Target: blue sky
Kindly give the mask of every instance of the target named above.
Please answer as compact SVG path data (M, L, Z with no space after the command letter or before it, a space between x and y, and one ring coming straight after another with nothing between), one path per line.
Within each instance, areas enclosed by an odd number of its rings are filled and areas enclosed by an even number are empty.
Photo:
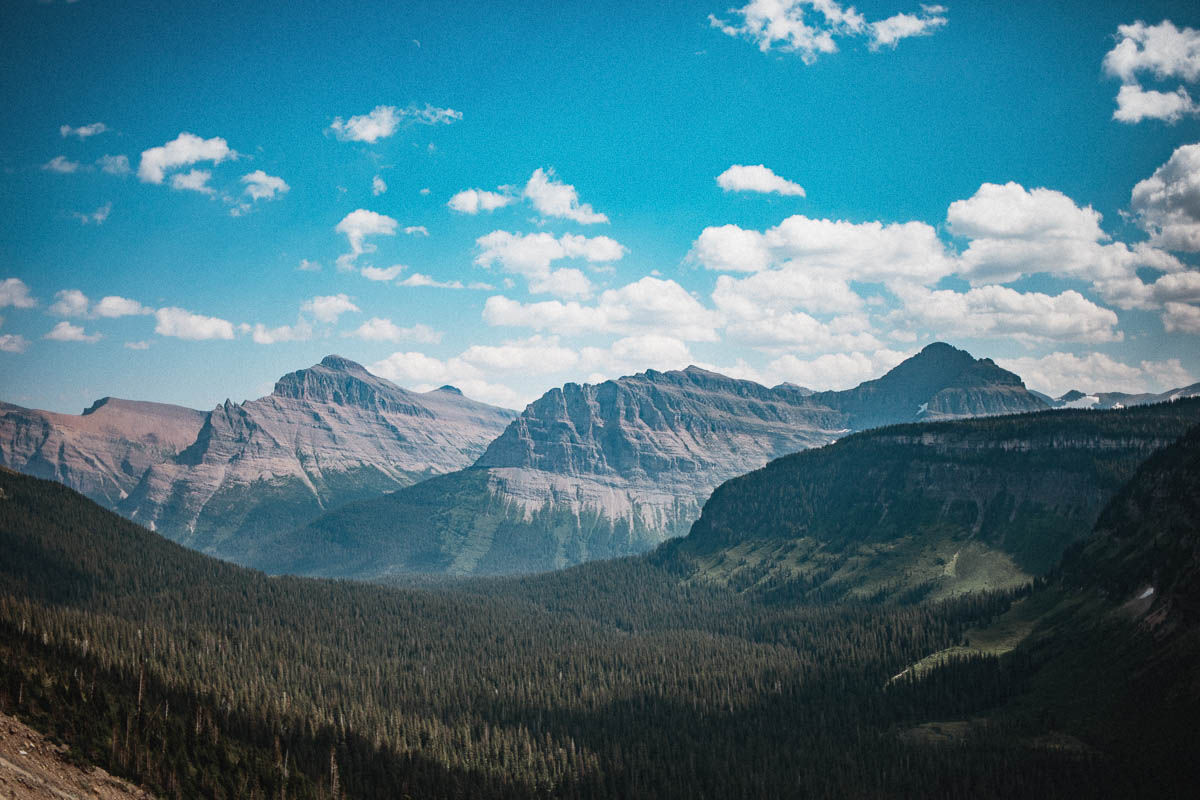
M841 4L764 0L732 7L718 3L207 3L201 11L181 4L12 0L0 12L0 67L5 113L0 119L0 400L74 413L104 394L206 407L266 394L275 378L337 351L412 389L454 383L477 398L518 408L551 386L696 363L754 380L843 388L875 375L938 338L994 358L1043 391L1160 390L1200 380L1200 146L1200 15L1194 3Z

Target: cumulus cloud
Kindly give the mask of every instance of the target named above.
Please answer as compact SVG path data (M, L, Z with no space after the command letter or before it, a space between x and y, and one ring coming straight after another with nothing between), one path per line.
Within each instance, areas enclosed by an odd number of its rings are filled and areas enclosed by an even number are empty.
M1130 393L1159 392L1193 383L1195 379L1183 368L1178 359L1169 359L1162 361L1143 361L1138 364L1126 364L1101 353L1090 353L1080 356L1064 352L1056 352L1038 357L1008 358L996 359L998 365L1021 376L1028 387L1056 398L1074 389L1087 393L1117 391Z
M346 294L338 294L329 296L316 296L306 301L301 304L301 311L310 313L319 321L325 323L336 323L341 314L351 312L359 312L360 310L350 299Z
M341 269L351 268L355 259L364 252L372 252L375 248L364 240L369 236L394 236L398 226L397 220L385 215L361 208L346 215L335 227L336 231L345 235L352 251L338 258L338 264Z
M43 170L50 171L62 174L68 174L73 173L79 170L81 166L78 162L71 161L62 155L58 155L42 166Z
M142 152L138 169L139 179L144 182L159 184L163 182L168 171L203 161L211 162L215 165L227 160L235 160L238 154L229 148L225 139L218 137L205 139L187 132L181 132L177 138L161 146L151 148ZM194 188L190 186L181 188Z
M379 105L366 114L353 116L346 120L341 117L335 118L329 129L339 140L373 143L380 139L392 136L405 120L429 125L448 124L462 119L462 113L448 108L439 108L428 104L423 107L411 106L402 109L395 106Z
M869 353L860 351L826 354L810 359L802 359L790 354L779 357L767 364L768 382L789 382L816 390L841 390L852 388L865 381L878 377L912 355L912 352L902 352L889 349L880 349Z
M820 55L837 52L837 38L868 36L871 50L894 46L902 38L925 35L946 24L945 7L923 5L919 14L904 13L876 22L869 22L851 6L844 7L835 0L752 0L745 7L730 10L731 21L709 15L710 25L729 36L750 40L764 53L774 50L797 53L805 64L813 64Z
M1171 124L1176 122L1185 116L1200 114L1200 106L1191 97L1187 90L1181 86L1170 92L1144 89L1136 84L1126 84L1119 89L1117 97L1117 108L1113 113L1113 120L1132 124L1148 119L1157 119Z
M277 194L287 193L290 189L289 185L281 178L269 175L260 169L242 176L241 180L246 186L244 193L250 196L253 200L268 199L274 199Z
M122 176L130 174L131 168L128 157L124 155L102 155L96 162L102 172L113 175Z
M423 323L418 323L410 327L402 327L395 324L389 319L377 317L373 317L365 322L352 332L346 335L369 341L379 341L396 342L406 340L435 344L442 340L443 333Z
M37 306L37 301L30 295L28 286L20 279L14 277L0 281L0 308L11 306L17 308L31 308Z
M371 266L362 268L361 273L367 279L378 282L384 282L393 280L399 276L408 266L401 264L397 264L390 267L384 268L378 268Z
M71 317L86 316L89 305L89 300L83 292L76 289L58 291L55 296L56 300L49 308L49 312L58 316Z
M404 233L407 235L427 237L429 236L429 232L425 226L418 225L416 226L408 226L404 228Z
M1097 343L1122 341L1124 335L1116 329L1118 319L1115 312L1097 305L1071 289L1055 295L1032 292L1023 292L997 285L987 285L964 292L907 287L899 291L905 309L895 316L941 337L949 336L1009 338L1027 344L1049 341L1074 341Z
M105 132L109 129L102 121L94 123L75 127L65 124L60 126L60 133L61 137L65 138L69 136L74 136L82 140Z
M482 211L489 212L509 205L517 201L516 197L506 194L473 188L461 191L452 196L446 205L453 210L461 213L474 215Z
M369 367L371 372L399 384L408 386L420 391L432 390L442 385L451 384L461 389L467 396L499 406L514 408L524 406L523 396L507 386L488 382L478 368L457 357L444 361L420 352L411 351L395 353Z
M29 342L23 336L16 334L0 334L0 352L15 353L23 353L28 348Z
M320 271L322 268L319 262L307 259L301 259L301 260L296 269L300 271L313 272Z
M372 182L372 192L374 196L378 196L386 192L388 187L385 181L378 175L374 175Z
M608 262L621 259L627 251L618 241L605 236L589 237L573 234L565 234L557 238L550 233L518 234L497 230L477 239L477 245L482 249L474 263L485 268L495 265L507 272L526 277L531 294L546 293L561 297L585 297L591 295L591 282L579 269L550 269L553 262L564 259L582 259L592 263Z
M105 296L92 307L91 314L96 317L105 318L117 318L127 316L152 314L154 310L144 306L137 301L119 296Z
M696 362L685 341L669 335L659 334L646 334L618 339L606 348L584 347L580 355L580 366L593 371L587 381L594 383L644 371L651 368L664 371L683 368Z
M159 308L154 313L156 320L155 334L195 341L218 339L229 340L234 338L234 327L232 323L223 319L197 314L178 307Z
M1200 334L1200 306L1177 302L1167 302L1162 317L1164 328L1168 333L1177 332L1192 334Z
M942 6L921 5L921 13L899 13L886 19L870 23L870 49L877 51L884 47L895 48L900 40L905 38L930 35L937 29L947 24L948 20L945 15L946 8Z
M577 191L573 185L563 183L557 180L552 169L537 168L532 174L523 191L523 196L530 201L538 212L545 216L569 219L582 224L606 223L610 220L606 215L594 211L590 204L580 203Z
M863 307L863 299L835 274L805 269L790 265L781 269L758 272L741 279L726 275L719 276L712 297L718 309L730 316L745 319L754 318L764 313L790 311L798 308L816 314L852 312Z
M487 371L542 375L558 372L574 367L579 361L579 355L573 350L560 344L558 338L535 335L526 339L506 341L499 345L473 345L458 356L461 361Z
M1161 82L1172 80L1195 83L1200 77L1200 31L1185 27L1181 31L1168 19L1155 26L1140 21L1118 27L1117 42L1104 58L1103 65L1106 72L1122 81L1113 118L1121 122L1136 123L1146 119L1158 119L1172 124L1184 116L1200 113L1200 108L1182 85L1169 92L1143 89L1138 75L1149 75Z
M800 185L779 176L766 166L760 164L751 166L733 165L716 177L716 182L725 191L746 191L762 193L771 193L789 196L805 196L805 191Z
M485 302L483 318L489 325L525 327L554 334L573 335L592 333L608 333L628 336L633 335L658 334L665 331L684 341L716 341L720 317L716 312L706 308L676 282L648 276L623 287L604 291L593 305L585 305L576 301L564 302L555 300L524 304L502 296L492 296Z
M72 216L79 220L81 224L86 225L92 224L99 225L103 224L107 219L111 212L113 205L111 201L90 212L73 212Z
M292 326L281 326L273 328L267 328L263 323L257 323L252 326L244 324L239 327L239 331L244 334L250 334L253 342L257 344L269 345L283 342L306 341L311 339L313 332L312 325L302 317Z
M72 324L64 320L57 323L51 331L45 334L44 338L52 341L94 343L102 338L102 334L86 334L83 328Z
M1178 147L1167 162L1156 169L1150 177L1138 182L1132 192L1130 207L1136 216L1137 222L1150 236L1153 243L1166 249L1190 252L1200 252L1200 143Z
M211 195L215 193L214 189L207 184L212 175L210 170L193 169L186 173L176 173L171 176L170 184L172 189L179 190L188 190Z
M415 272L399 283L400 286L413 287L427 287L453 289L492 290L496 288L490 284L482 282L471 282L465 284L460 280L440 281L419 272Z

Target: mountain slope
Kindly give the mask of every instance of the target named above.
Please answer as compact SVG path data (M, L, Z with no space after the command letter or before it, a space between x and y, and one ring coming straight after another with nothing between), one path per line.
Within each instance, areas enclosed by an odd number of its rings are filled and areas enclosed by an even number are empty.
M687 564L696 577L777 592L819 591L867 595L882 591L925 590L940 596L973 590L1012 588L1052 569L1068 546L1089 533L1104 505L1152 452L1168 445L1200 419L1200 399L1111 411L1055 411L1036 414L889 427L853 435L822 449L792 455L717 488L687 537L668 546L672 556Z
M192 548L252 565L262 536L303 523L329 508L357 499L374 496L469 464L514 416L512 412L470 400L451 387L424 393L411 392L373 375L352 361L331 355L315 366L283 376L268 397L239 404L227 401L209 413L194 442L174 459L149 467L134 490L116 508L126 516Z
M638 553L685 533L714 487L782 455L825 444L857 428L888 421L1039 410L1046 404L1026 391L1017 376L945 344L934 344L880 378L849 391L816 393L788 384L770 388L693 367L666 373L651 371L595 385L569 384L536 400L491 444L471 469L445 476L433 483L335 511L302 530L287 533L271 543L259 564L270 571L373 578L402 573L499 574L555 569L589 560Z
M28 409L0 402L0 465L39 477L56 480L111 508L133 491L147 468L172 457L190 445L205 422L204 412L167 404L133 401L107 397L97 401L79 416Z

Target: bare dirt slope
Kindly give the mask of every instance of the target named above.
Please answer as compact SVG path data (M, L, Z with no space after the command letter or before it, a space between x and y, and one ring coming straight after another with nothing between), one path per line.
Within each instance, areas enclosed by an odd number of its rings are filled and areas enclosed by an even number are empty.
M74 800L88 798L95 800L151 800L151 795L99 768L84 770L65 759L66 748L51 743L40 734L11 716L0 713L0 800Z

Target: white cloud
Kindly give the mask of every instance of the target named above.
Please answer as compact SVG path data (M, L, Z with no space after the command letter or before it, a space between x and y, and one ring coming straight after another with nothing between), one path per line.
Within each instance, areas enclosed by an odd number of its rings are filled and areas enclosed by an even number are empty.
M65 320L57 323L51 331L45 334L44 338L52 341L94 343L102 338L101 334L86 334L82 327L73 325Z
M647 334L619 339L606 348L590 347L583 348L580 359L582 366L593 371L587 381L597 383L608 379L643 372L648 369L668 370L684 368L696 362L686 343L676 337L660 334Z
M795 352L816 353L832 351L873 350L881 348L882 344L872 332L867 317L859 315L839 316L826 324L803 312L788 312L762 315L747 319L729 321L725 329L727 339L745 345L776 352L787 350Z
M429 236L429 232L425 226L416 225L418 226L408 226L404 228L404 234L409 235L427 237Z
M187 132L181 132L177 138L161 146L151 148L142 152L138 169L139 177L143 182L161 184L167 171L204 161L210 161L215 165L227 160L235 160L238 154L229 148L225 139L218 137L205 139Z
M1115 312L1097 305L1071 289L1056 295L1020 291L997 285L988 285L961 292L910 287L899 289L897 293L905 307L895 315L898 320L905 320L939 337L953 336L1009 338L1026 344L1045 341L1076 341L1094 343L1122 341L1124 335L1116 329L1118 318Z
M1196 381L1181 365L1177 358L1163 361L1142 361L1138 366L1119 362L1104 354L1095 352L1080 356L1063 352L1055 352L1041 357L1005 358L995 359L998 365L1021 376L1027 387L1057 398L1073 389L1087 393L1118 391L1130 393L1158 392L1190 384Z
M869 22L852 7L844 7L835 0L752 0L745 6L728 12L741 20L731 22L709 15L710 25L730 36L750 40L764 53L774 50L797 53L805 64L813 64L820 55L838 52L836 39L869 35L871 50L877 50L884 46L894 47L899 40L911 36L926 35L946 23L944 6L922 5L920 14L902 13L881 21Z
M462 213L474 215L482 211L489 212L509 205L517 201L517 198L510 195L473 188L461 191L452 196L446 205L453 210Z
M374 175L372 182L372 192L374 196L378 196L386 192L388 187L385 181L378 175Z
M764 232L746 230L734 225L705 228L694 244L689 256L709 269L727 271L758 271L776 264L790 263L791 268L833 273L842 281L932 283L954 271L954 263L933 227L922 222L884 224L879 222L854 223L794 215Z
M524 304L502 296L492 296L485 302L483 318L489 325L527 327L535 330L564 335L577 335L595 333L609 333L629 336L667 333L685 341L716 341L720 319L717 313L706 308L676 282L647 276L622 288L603 291L594 305L584 305L576 301L564 302L556 300Z
M135 315L146 315L154 313L152 309L148 308L133 300L118 296L106 296L92 307L92 316L103 318L116 318Z
M56 296L56 302L49 307L49 312L58 316L71 317L86 316L89 304L89 299L82 291L75 289L57 291Z
M124 348L132 350L141 351L148 350L150 346L150 342L143 340L139 341L128 341L123 344Z
M99 207L94 211L89 213L79 212L73 212L72 216L79 220L84 225L94 224L101 225L106 221L111 212L113 205L111 201Z
M371 266L362 268L361 273L364 277L372 281L383 282L394 280L408 267L402 264L397 264L390 267L384 268L378 268Z
M37 302L29 293L28 287L20 278L7 278L0 282L0 308L11 306L17 308L31 308L36 306Z
M716 177L716 182L725 191L748 191L762 193L772 193L789 196L805 196L805 191L799 184L780 177L764 164L750 166L740 165L733 165Z
M249 333L256 344L270 345L282 342L307 341L312 338L313 330L311 324L301 317L294 326L281 326L274 328L268 328L260 322L252 326L244 324L238 327L241 333Z
M436 344L442 340L443 333L423 323L418 323L410 327L400 327L393 323L390 319L374 317L365 322L352 332L346 335L355 337L368 341L381 341L396 342L404 340L412 340L420 342Z
M920 14L900 13L886 19L870 23L871 49L876 51L884 47L895 47L902 38L931 35L936 29L947 24L948 20L944 15L946 11L945 7L922 5Z
M302 259L297 267L298 271L315 272L320 271L322 268L320 263L309 259Z
M0 334L0 352L17 353L23 353L28 348L29 342L25 337L15 334Z
M428 391L446 384L457 386L469 397L500 406L511 408L522 407L525 403L523 396L506 386L487 382L479 369L459 358L443 361L419 352L397 352L369 367L371 372L399 384L409 386L419 391Z
M778 358L768 364L769 382L789 382L816 390L840 390L852 388L865 381L878 377L913 354L887 349L881 349L870 353L856 352L826 354L807 360L789 354Z
M802 269L790 264L780 269L758 272L742 279L727 275L719 276L712 297L718 309L730 316L743 319L755 318L767 312L778 312L799 309L818 314L859 311L864 301L835 273Z
M537 335L525 339L506 341L499 345L473 345L463 352L458 358L468 364L492 372L508 372L532 375L556 373L574 367L579 361L579 355L572 349L562 346L556 337L544 337Z
M1167 162L1156 169L1152 176L1137 183L1132 191L1130 207L1136 216L1138 224L1150 235L1152 243L1170 250L1200 252L1200 143L1178 147Z
M428 287L452 289L493 290L495 286L482 282L473 282L466 284L458 280L446 281L439 281L425 274L416 272L399 282L399 286L412 287Z
M168 307L155 310L156 323L155 334L191 340L205 340L218 339L229 340L234 338L234 328L231 322L222 319L196 314L178 307Z
M95 135L101 134L108 130L107 126L102 122L97 122L91 124L74 127L65 124L60 126L60 133L61 137L75 136L82 140Z
M1117 97L1117 108L1113 113L1113 120L1133 124L1148 119L1156 119L1172 124L1178 121L1185 116L1200 114L1200 105L1196 104L1184 87L1177 87L1173 93L1142 89L1138 84L1125 84L1119 89Z
M1168 333L1177 332L1192 334L1200 334L1200 306L1177 302L1167 302L1162 317L1164 328Z
M301 311L312 313L317 320L326 323L336 323L341 314L351 312L359 312L360 310L344 293L330 296L316 296L306 301L301 304Z
M207 184L212 175L210 170L193 169L186 173L177 173L172 175L170 183L172 189L179 190L189 190L211 195L215 193L214 189Z
M523 197L530 200L537 211L545 216L570 219L581 224L608 223L609 219L606 215L594 211L590 204L581 204L575 187L556 180L553 170L544 170L538 167L530 177L523 192Z
M365 242L366 237L375 235L394 236L398 225L397 220L382 214L360 208L346 215L335 227L336 232L345 234L352 251L338 258L339 269L350 269L355 259L362 253L374 251L374 246Z
M274 199L277 194L287 193L290 189L289 185L281 178L269 175L260 169L245 175L240 180L246 185L245 193L255 200L266 199Z
M131 168L128 157L124 155L105 155L97 159L96 163L104 173L121 176L130 174Z
M380 139L392 136L403 121L408 120L428 125L449 124L462 118L461 113L449 108L439 108L428 104L422 108L412 106L402 109L394 106L380 105L367 114L353 116L347 121L338 116L329 127L339 140L373 143Z
M1179 29L1168 19L1156 25L1148 25L1142 21L1118 26L1118 43L1105 56L1103 64L1106 71L1126 83L1136 82L1138 73L1152 73L1157 79L1179 78L1192 83L1200 78L1200 31L1189 28Z
M73 173L80 169L81 165L77 162L71 161L64 156L60 155L55 157L41 167L42 169L63 174L68 174Z
M517 234L502 231L494 231L476 240L482 252L474 259L477 265L485 267L496 265L507 272L523 276L528 280L530 293L547 293L562 297L585 297L591 295L591 284L587 277L577 269L551 269L552 262L568 258L580 258L592 263L620 260L627 251L619 242L606 236L588 237L568 233L558 238L549 233Z

